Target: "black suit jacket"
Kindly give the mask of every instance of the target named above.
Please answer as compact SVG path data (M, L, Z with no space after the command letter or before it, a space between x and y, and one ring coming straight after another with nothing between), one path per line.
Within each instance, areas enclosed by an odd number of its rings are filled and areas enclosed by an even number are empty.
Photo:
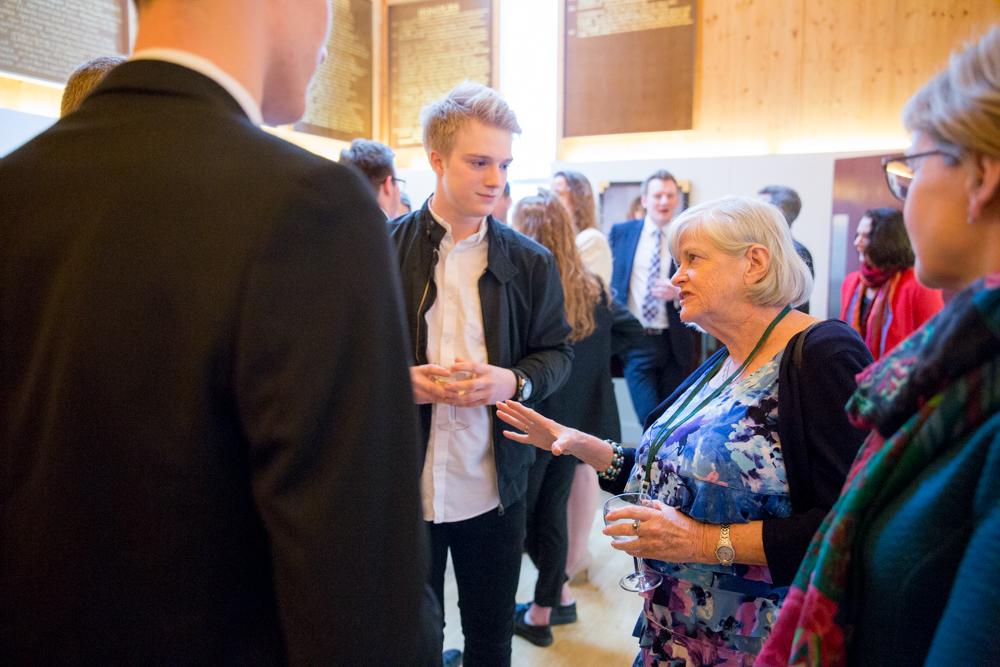
M635 255L645 219L639 219L616 224L611 229L608 240L613 254L613 272L611 285L613 298L627 308L628 304L629 288ZM691 332L683 323L673 303L664 303L669 325L668 334L662 338L669 341L675 358L683 370L689 368L694 350L694 339ZM676 271L676 265L671 260L670 269L670 276Z
M422 628L427 560L418 489L421 458L408 372L399 283L382 216L365 183L349 170L261 132L218 84L196 72L164 62L140 61L121 65L76 111L0 163L0 664L415 664L441 650ZM377 641L391 627L391 641Z

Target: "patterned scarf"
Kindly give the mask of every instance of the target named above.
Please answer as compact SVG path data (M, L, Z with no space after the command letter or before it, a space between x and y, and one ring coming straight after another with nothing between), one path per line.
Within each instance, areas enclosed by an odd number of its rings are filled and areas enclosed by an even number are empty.
M884 358L858 375L859 388L846 408L855 425L874 429L856 458L840 496L813 539L768 640L755 663L756 667L840 667L846 663L846 647L853 621L847 593L853 550L861 542L867 526L943 449L970 436L978 426L1000 410L1000 274L994 274L957 295L948 306Z
M853 299L855 304L852 312L848 314L848 321L861 335L876 360L880 359L884 323L904 271L872 269L863 264L860 271L860 281ZM877 290L875 297L868 303L867 308L862 308L864 292L869 287Z

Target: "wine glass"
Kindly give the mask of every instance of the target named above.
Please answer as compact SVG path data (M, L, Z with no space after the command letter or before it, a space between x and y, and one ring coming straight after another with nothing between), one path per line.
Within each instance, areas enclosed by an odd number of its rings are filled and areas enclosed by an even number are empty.
M657 588L662 582L662 577L658 572L645 572L641 558L634 557L634 572L623 577L620 581L621 588L630 592L643 593ZM627 507L634 506L642 507L644 501L651 502L651 497L644 493L627 493L612 497L604 505L604 519L607 526L626 523L632 524L634 520L625 518L609 522L607 516L609 512ZM619 543L628 542L638 538L633 535L624 535L622 536L613 536L613 541Z
M446 385L453 382L465 381L473 379L477 376L474 373L465 371L453 371L449 376L437 375L433 376L434 382L440 385ZM457 415L457 407L453 405L449 405L449 420L438 425L437 428L448 431L457 431L467 429L469 425L458 420ZM465 390L459 390L459 395L465 394Z

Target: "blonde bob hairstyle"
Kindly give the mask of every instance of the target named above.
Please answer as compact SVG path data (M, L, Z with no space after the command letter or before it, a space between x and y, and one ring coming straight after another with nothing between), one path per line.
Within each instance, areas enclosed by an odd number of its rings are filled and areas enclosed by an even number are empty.
M478 83L467 80L451 90L440 99L422 108L419 117L423 129L422 141L426 152L436 151L443 157L449 157L455 145L458 131L469 121L475 119L488 126L508 131L512 134L520 134L521 130L515 114L497 91Z
M1000 26L994 26L975 44L968 45L963 51L952 53L948 67L936 75L911 97L902 110L903 123L908 131L924 133L939 149L952 154L953 159L970 152L996 158L1000 156Z
M772 307L797 306L807 301L812 291L813 279L805 263L796 252L790 229L779 207L750 198L737 196L728 196L716 200L703 203L686 210L670 223L668 230L668 245L671 256L680 265L679 246L682 235L689 233L707 241L720 251L732 257L740 257L754 245L761 245L769 251L770 261L766 274L761 280L747 288L747 296L751 303L760 307Z

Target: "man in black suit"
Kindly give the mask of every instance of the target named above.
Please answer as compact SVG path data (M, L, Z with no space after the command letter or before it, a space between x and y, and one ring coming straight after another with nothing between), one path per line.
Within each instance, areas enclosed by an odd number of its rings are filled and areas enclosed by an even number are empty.
M627 308L643 324L645 335L641 343L626 353L624 373L635 410L641 425L657 405L669 396L685 377L693 351L692 333L681 322L676 304L679 290L668 282L675 269L667 249L666 229L679 203L679 193L675 178L668 171L657 171L643 182L641 202L647 213L646 218L617 224L610 230L609 239L613 257L612 292L616 300Z
M758 196L762 201L776 205L782 212L790 228L801 211L802 203L798 193L794 190L786 186L772 185L763 188L758 192ZM798 254L806 264L811 274L815 276L813 261L810 251L797 240L793 239L794 246ZM809 303L808 301L796 307L796 309L809 315Z
M0 599L0 665L118 664L325 665L440 664L440 620L426 588L428 557L418 489L422 458L407 364L399 280L382 217L368 187L355 173L260 131L258 123L287 124L302 116L306 89L330 29L327 0L148 0L139 4L140 27L134 59L113 71L74 113L0 162Z

